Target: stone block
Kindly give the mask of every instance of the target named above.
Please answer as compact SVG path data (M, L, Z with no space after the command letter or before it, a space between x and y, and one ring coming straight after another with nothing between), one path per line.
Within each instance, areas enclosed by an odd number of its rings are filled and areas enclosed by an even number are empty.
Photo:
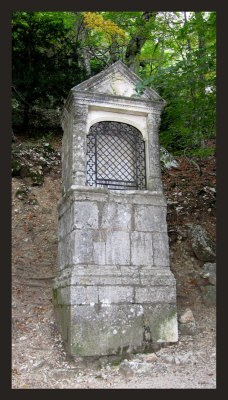
M98 303L98 287L94 286L87 286L73 285L69 286L56 288L56 303L59 305L74 305L87 304L94 303L92 304Z
M166 215L166 207L138 205L135 205L135 230L137 231L150 232L166 232L167 230Z
M121 278L121 284L126 285L139 285L141 284L140 277L139 273L137 271L136 273L129 275L122 275Z
M94 263L100 265L105 265L105 242L95 242L93 243L94 253Z
M133 287L127 286L102 286L100 287L99 288L99 299L100 303L104 304L121 303L132 303L133 301L133 295L134 295L133 291Z
M106 253L106 260L107 264L122 265L129 265L130 263L130 244L129 233L125 232L117 231L109 232L107 232Z
M71 305L82 304L98 303L98 287L94 286L71 286L71 290L70 288L71 294L70 303Z
M70 306L62 305L60 306L56 305L55 308L55 316L58 323L58 325L60 329L62 337L68 347L70 342L71 330L71 311Z
M66 287L62 287L55 289L55 299L54 297L55 302L58 306L69 305L71 304L71 290L70 286Z
M148 334L148 339L155 343L164 342L174 342L178 341L178 326L177 319L176 304L168 304L169 301L168 298L166 304L160 304L150 305L145 304L143 307L144 310L143 321L145 329Z
M158 274L152 273L156 270L155 269L154 267L150 267L146 272L145 269L140 270L140 279L141 285L158 286L167 286L171 285L171 286L175 285L176 282L174 277L171 273L163 275L162 274ZM170 272L167 267L168 272ZM164 267L161 268L165 269Z
M66 263L64 258L65 256L65 245L62 240L61 242L59 239L58 246L58 267L60 271L63 267L64 267Z
M74 205L74 225L76 229L94 229L98 228L98 209L97 204L92 202L86 201L82 202L75 202Z
M162 266L166 267L169 266L169 251L168 234L166 233L154 233L152 234L153 240L153 249L154 261L154 265L159 267Z
M71 284L74 285L88 285L92 286L107 285L122 285L122 277L116 276L115 275L109 276L89 275L86 275L82 276L76 276L72 277ZM130 284L129 282L126 283Z
M131 206L129 205L113 203L106 203L103 208L102 217L101 228L109 229L126 230L126 231L130 230L131 226Z
M175 303L176 299L176 288L173 286L158 286L150 287L152 286L147 286L145 287L136 287L135 290L135 302L138 303L149 303L153 304L158 303Z
M131 237L131 264L136 265L152 265L153 263L153 258L152 241L152 237L151 233L137 232L132 232Z
M73 263L76 264L82 264L87 263L92 264L93 262L93 248L92 231L90 230L77 230L71 233L71 234L74 239L74 245L73 249L74 253L73 258Z
M121 354L129 350L133 350L141 347L143 343L142 309L141 305L109 305L101 304L103 305L79 306L72 307L72 322L71 326L72 334L72 339L70 347L70 353L76 356L89 356L117 354Z
M59 241L58 246L58 265L60 270L64 268L68 265L71 265L73 260L74 242L73 237L72 239L72 234L68 234L62 239L64 240Z
M73 220L74 222L73 215L73 207L70 205L65 211L63 215L61 217L58 222L58 234L59 240L63 239L64 237L72 231L73 227Z

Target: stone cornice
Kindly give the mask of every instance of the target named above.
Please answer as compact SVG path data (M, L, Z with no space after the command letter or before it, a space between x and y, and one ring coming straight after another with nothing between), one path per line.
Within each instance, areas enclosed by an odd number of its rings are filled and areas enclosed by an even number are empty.
M107 198L111 199L118 202L118 198L120 199L124 197L134 199L134 204L145 204L161 206L165 207L167 206L165 197L162 191L148 190L110 190L106 188L92 187L88 186L72 185L67 191L64 195L59 201L56 208L60 211L60 209L66 201L73 201L74 197L80 196L80 194L87 196L87 195L97 197L97 200L102 201L107 201Z
M155 110L159 112L165 107L166 103L164 100L155 100L143 99L132 97L133 98L123 96L98 93L92 91L76 90L72 89L73 97L77 102L79 101L85 104L94 105L102 104L103 105L115 105L115 109L118 105L122 108L128 106L134 108L147 110L149 113L151 109Z

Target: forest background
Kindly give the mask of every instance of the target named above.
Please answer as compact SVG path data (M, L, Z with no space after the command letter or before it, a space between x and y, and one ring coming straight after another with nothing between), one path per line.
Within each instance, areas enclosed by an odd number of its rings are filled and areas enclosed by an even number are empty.
M133 71L137 73L142 80L135 88L135 97L140 97L147 86L152 87L167 103L162 115L160 130L160 144L173 154L181 154L202 159L215 153L216 119L216 12L186 12L26 12L12 12L12 124L14 133L28 136L30 139L47 138L62 134L60 123L60 112L71 88L101 71L116 61L121 60Z

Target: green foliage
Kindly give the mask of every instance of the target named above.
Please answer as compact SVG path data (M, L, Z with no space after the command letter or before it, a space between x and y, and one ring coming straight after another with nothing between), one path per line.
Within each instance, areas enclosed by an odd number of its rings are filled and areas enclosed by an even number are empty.
M12 117L14 126L20 126L25 130L30 130L30 132L39 128L44 129L48 127L56 126L56 120L59 119L58 110L62 105L71 87L82 81L85 75L83 70L78 67L75 48L78 44L73 42L69 29L65 26L62 13L58 12L16 12L12 14L12 70L13 100Z
M126 11L122 12L94 12L88 26L81 12L12 12L12 76L13 80L12 117L14 129L20 128L32 135L51 136L59 125L60 110L71 88L86 79L98 73L109 65L119 59L126 63L135 59L139 76L143 79L136 87L135 97L140 97L147 87L152 87L168 102L163 112L160 130L160 143L171 153L186 151L202 156L210 154L211 149L205 148L205 143L215 137L216 95L216 12L162 12L150 13L138 12ZM95 21L100 26L94 25Z
M200 148L187 150L186 153L187 156L196 156L201 158L205 158L210 157L210 156L215 154L216 150L215 146L210 148Z
M153 88L167 101L167 105L163 112L160 130L160 141L163 146L173 153L186 149L191 149L196 153L201 151L207 153L205 149L201 148L201 144L210 139L215 137L216 82L215 23L215 13L211 13L205 20L202 16L199 22L193 14L190 18L184 25L180 26L180 20L178 19L179 28L176 32L176 24L174 24L175 32L170 20L171 29L167 30L164 40L164 55L160 68L156 67L156 59L154 59L154 71L136 86L136 92L139 97L148 86ZM170 38L171 32L176 41L172 42ZM171 49L173 53L173 58L169 54ZM175 47L178 42L178 48Z

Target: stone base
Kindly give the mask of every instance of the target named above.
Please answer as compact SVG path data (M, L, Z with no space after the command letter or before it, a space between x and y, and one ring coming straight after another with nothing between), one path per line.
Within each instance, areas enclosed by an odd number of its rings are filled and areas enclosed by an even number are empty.
M66 344L66 349L72 356L97 356L121 354L128 352L145 350L156 343L176 342L178 338L177 317L175 300L176 296L175 281L170 271L158 270L154 269L153 274L147 274L147 281L151 284L139 284L140 278L140 272L138 278L135 270L135 284L119 285L112 282L118 277L110 276L105 279L100 277L100 284L88 286L80 284L80 277L72 273L70 278L56 279L55 287L53 291L54 295L56 313L63 338ZM92 275L83 278L84 282L90 280L96 281Z
M150 307L144 310L143 305L133 305L95 305L91 306L87 305L75 306L64 306L57 309L61 319L63 337L65 337L66 349L72 356L98 356L122 354L126 352L140 351L157 342L177 342L176 313L175 307L168 307L164 305L160 307ZM63 331L67 329L67 333ZM163 316L161 318L161 311Z
M169 254L165 200L162 193L146 191L109 191L99 188L72 188L63 198L58 205L59 217L58 273L54 285L54 296L56 311L62 335L69 353L75 356L96 356L121 354L125 351L138 351L156 343L176 342L178 338L176 307L176 282L169 268Z

